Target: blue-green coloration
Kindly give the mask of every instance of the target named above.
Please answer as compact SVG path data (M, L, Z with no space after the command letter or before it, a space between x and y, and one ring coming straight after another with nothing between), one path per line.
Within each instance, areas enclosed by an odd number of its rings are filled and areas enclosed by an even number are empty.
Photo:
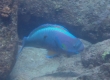
M48 54L47 57L50 58L58 55L63 52L63 53L72 54L76 54L81 52L84 48L84 47L81 41L73 35L65 28L59 25L51 24L46 24L42 25L31 32L27 38L26 36L23 40L23 45L19 52L20 54L21 52L23 48L23 47L28 46L37 47L44 48L48 50Z

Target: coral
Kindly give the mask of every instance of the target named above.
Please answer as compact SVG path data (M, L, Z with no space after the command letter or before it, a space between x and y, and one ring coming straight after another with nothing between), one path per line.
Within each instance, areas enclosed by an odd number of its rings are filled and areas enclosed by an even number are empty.
M106 51L102 54L102 58L105 59L108 54L109 56L110 52Z
M11 11L10 7L6 6L2 9L1 14L1 16L4 17L9 17L9 16L11 12Z
M109 58L110 52L110 47L108 47L104 52L102 55L102 57L105 61L107 58L108 56Z

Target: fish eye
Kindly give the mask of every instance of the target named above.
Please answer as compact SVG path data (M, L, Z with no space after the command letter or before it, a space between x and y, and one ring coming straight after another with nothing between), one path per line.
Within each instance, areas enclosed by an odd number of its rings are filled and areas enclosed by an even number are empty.
M47 37L47 35L43 35L45 36L42 38L46 39Z

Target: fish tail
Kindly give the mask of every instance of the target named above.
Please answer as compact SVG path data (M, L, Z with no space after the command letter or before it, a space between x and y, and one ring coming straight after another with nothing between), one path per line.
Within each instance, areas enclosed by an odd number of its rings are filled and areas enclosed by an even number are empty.
M18 52L17 56L16 57L17 60L19 56L20 56L23 49L25 45L25 43L27 39L27 37L24 37L23 40L22 46Z

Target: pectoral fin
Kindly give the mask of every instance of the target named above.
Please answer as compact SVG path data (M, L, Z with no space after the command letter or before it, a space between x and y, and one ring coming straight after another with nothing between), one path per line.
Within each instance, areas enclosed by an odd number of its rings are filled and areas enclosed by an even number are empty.
M48 50L48 53L46 57L48 58L52 58L58 56L58 52L57 54L56 52L52 50Z

